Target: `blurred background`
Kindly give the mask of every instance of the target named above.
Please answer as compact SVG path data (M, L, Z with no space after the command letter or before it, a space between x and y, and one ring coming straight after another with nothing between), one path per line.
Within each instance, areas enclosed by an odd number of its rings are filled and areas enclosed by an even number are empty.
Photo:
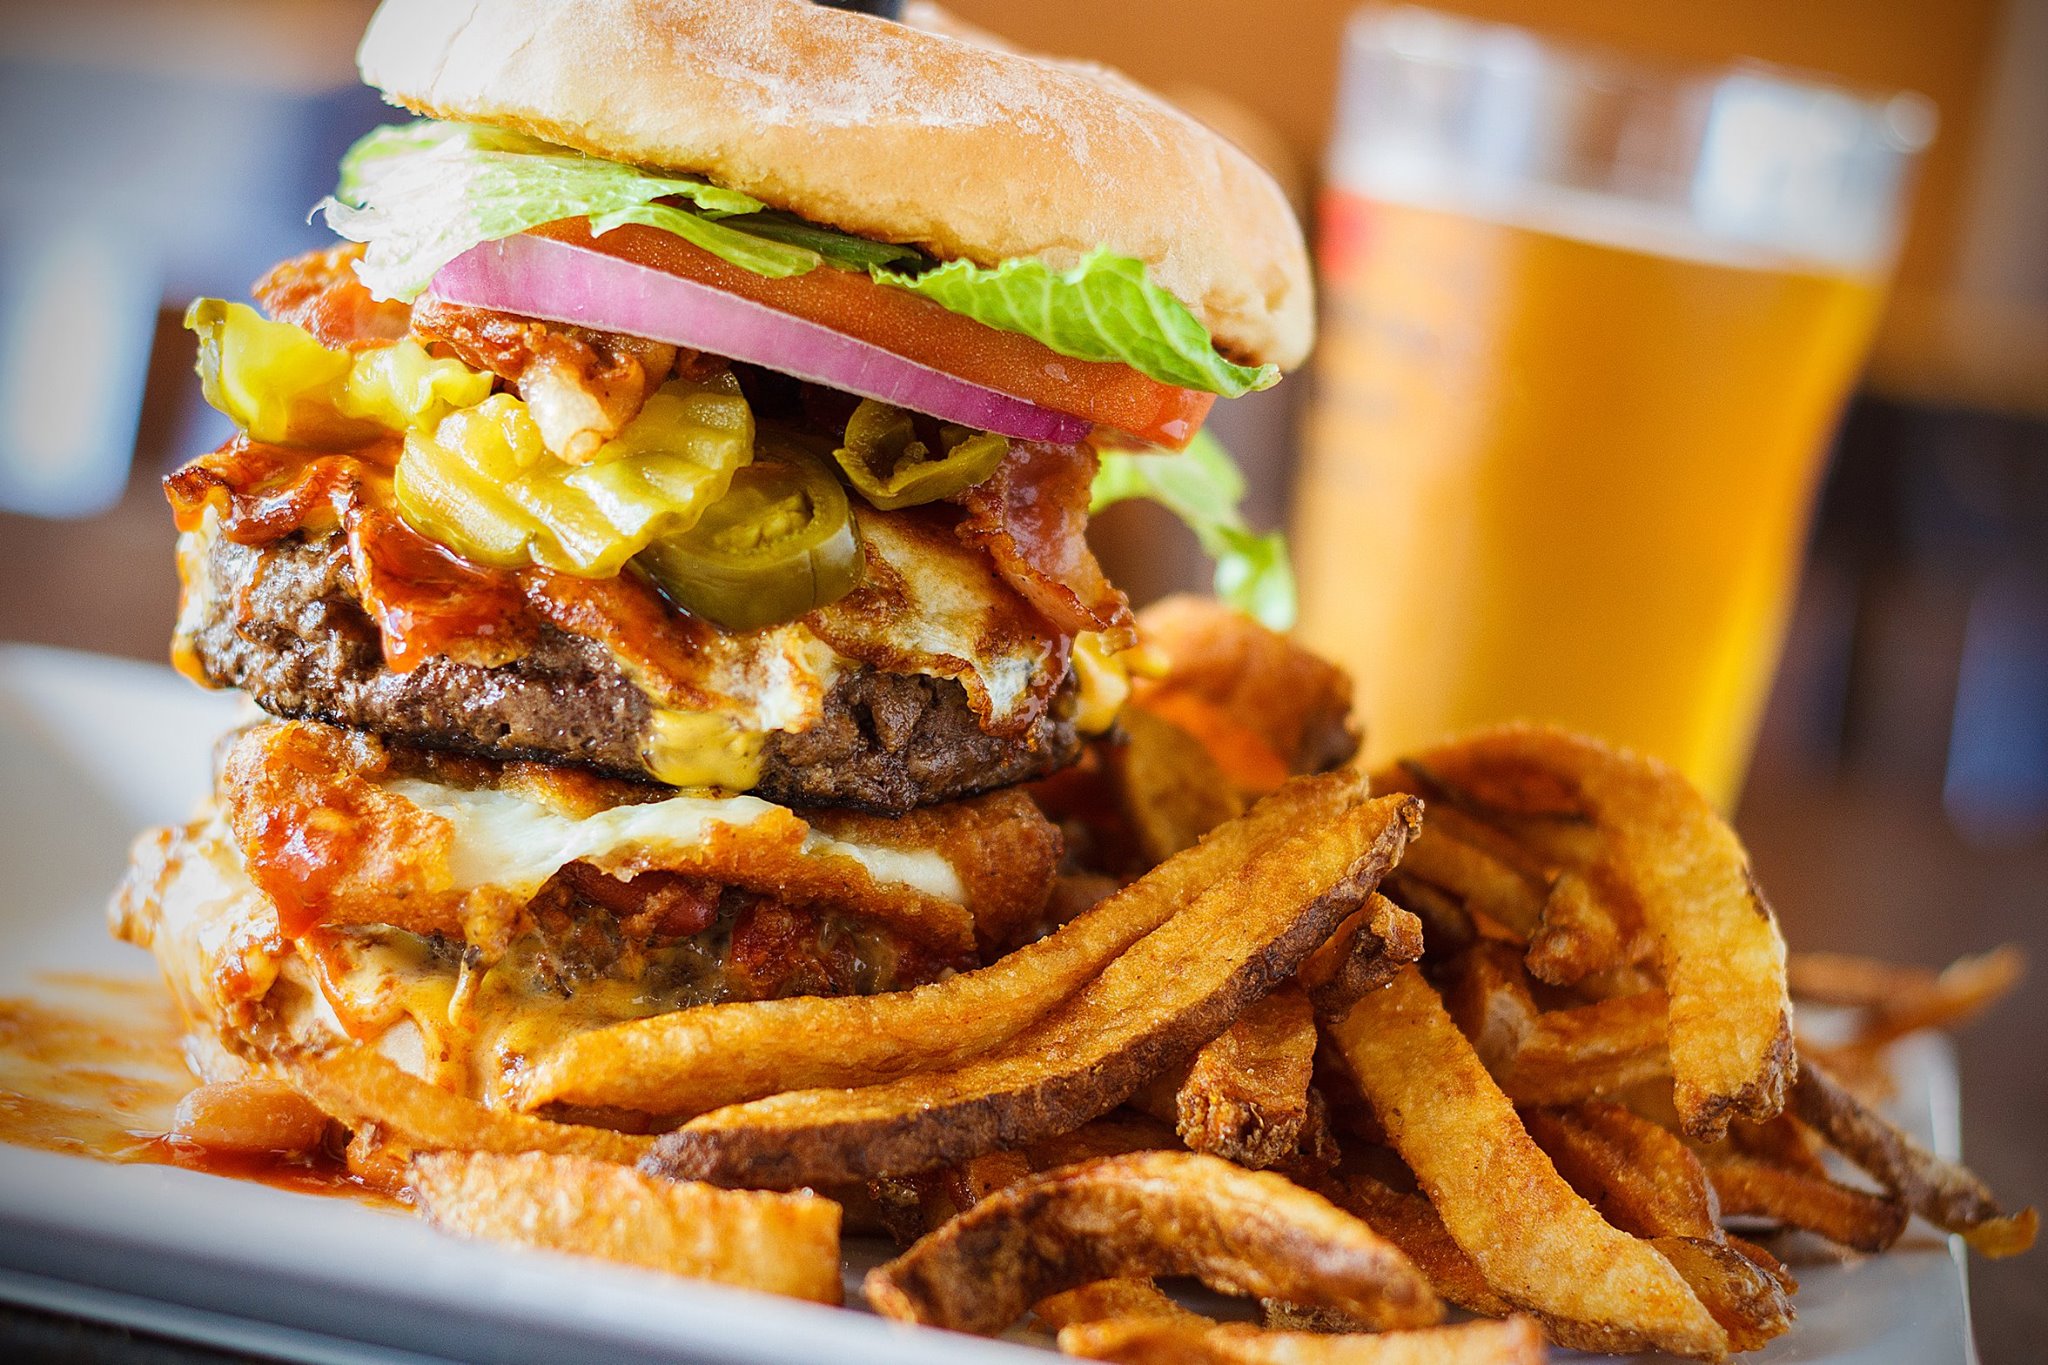
M1787 638L1736 817L1796 943L1932 963L2012 937L2048 966L2048 0L1438 0L1438 7L1675 65L1771 62L1876 92L1919 91L1937 117L1869 357L1831 445ZM371 0L84 0L64 6L0 2L0 639L162 659L176 598L160 475L226 436L227 422L201 403L179 314L194 294L240 295L269 263L324 240L305 220L349 141L393 113L355 84L351 55ZM1349 0L959 1L956 11L1026 47L1106 61L1182 102L1266 163L1311 221L1329 148ZM2043 1202L2048 1104L2040 1074L2048 991L2040 972L1983 1032L1963 1040L1966 1148L1984 1175L2014 1202ZM1219 407L1215 427L1253 474L1252 517L1263 526L1283 523L1314 377ZM1139 599L1206 583L1207 567L1174 522L1129 503L1103 517L1099 535L1113 575ZM1992 1360L2032 1359L2048 1333L2048 1283L2036 1260L1970 1266L1983 1355Z

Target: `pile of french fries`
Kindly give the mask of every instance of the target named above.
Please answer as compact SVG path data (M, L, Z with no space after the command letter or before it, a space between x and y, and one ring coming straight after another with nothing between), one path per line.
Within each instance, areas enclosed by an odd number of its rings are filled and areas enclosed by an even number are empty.
M2028 1248L2036 1213L2007 1214L1971 1173L1921 1149L1871 1106L1883 1046L1912 1029L1956 1024L2009 989L2024 966L2009 949L1932 974L1836 956L1791 957L1736 836L1690 785L1662 766L1559 731L1514 727L1466 737L1373 774L1314 770L1341 753L1341 676L1242 618L1180 602L1147 623L1168 667L1142 687L1121 738L1043 793L1078 851L1053 902L1064 923L989 966L898 994L717 1004L589 1031L534 1059L503 1110L433 1089L366 1049L282 1059L290 1085L347 1133L352 1168L411 1197L437 1226L837 1303L841 1231L889 1231L906 1249L866 1278L867 1304L891 1319L993 1335L1031 1315L1067 1353L1116 1362L1457 1362L1541 1360L1547 1344L1716 1358L1762 1346L1793 1322L1791 1251L1809 1233L1848 1252L1883 1252L1916 1215L1994 1257ZM1797 1041L1792 995L1858 1012L1859 1031L1824 1049ZM1213 1321L1161 1291L1160 1277L1187 1277L1252 1302L1255 1321ZM1447 1304L1482 1319L1443 1326Z

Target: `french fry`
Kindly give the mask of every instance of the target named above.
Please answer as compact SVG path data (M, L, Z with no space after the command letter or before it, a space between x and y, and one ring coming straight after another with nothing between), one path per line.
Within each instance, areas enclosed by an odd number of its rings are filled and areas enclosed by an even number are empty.
M1722 1239L1668 1236L1651 1239L1651 1244L1678 1270L1727 1333L1732 1351L1755 1351L1790 1329L1795 1315L1789 1292L1774 1274Z
M1122 1277L1093 1282L1047 1297L1033 1306L1032 1313L1046 1329L1055 1333L1075 1324L1141 1317L1209 1321L1175 1301L1148 1278Z
M1522 1110L1523 1124L1563 1177L1617 1227L1643 1238L1683 1237L1718 1241L1719 1233L1712 1193L1699 1161L1674 1134L1617 1106L1589 1104L1566 1110L1534 1108Z
M1882 1252L1894 1244L1903 1232L1910 1213L1902 1202L1819 1177L1771 1165L1754 1157L1716 1156L1705 1163L1724 1215L1763 1217L1817 1234L1841 1246L1867 1253Z
M2026 955L2017 945L2008 944L1985 953L1958 959L1938 973L1922 968L1902 967L1852 955L1827 953L1792 954L1788 962L1788 979L1793 995L1820 1003L1862 1008L1870 1011L1848 1046L1859 1049L1875 1049L1916 1030L1954 1028L1966 1022L2010 992L2026 974Z
M1794 1105L1800 1119L1820 1133L1832 1146L1895 1194L1908 1208L1944 1230L1961 1234L1972 1249L1993 1259L2019 1254L2033 1246L2039 1219L2032 1206L2010 1215L2004 1213L1988 1188L1970 1171L1927 1152L1889 1121L1868 1108L1811 1061L1803 1067L1794 1091Z
M891 1319L984 1334L1002 1331L1036 1301L1085 1283L1133 1276L1192 1275L1221 1292L1269 1297L1332 1308L1390 1328L1429 1325L1441 1318L1442 1308L1422 1277L1395 1247L1329 1202L1270 1173L1249 1171L1201 1154L1151 1151L1055 1169L995 1194L868 1275L863 1289L872 1308Z
M1432 957L1467 946L1479 937L1478 925L1473 916L1453 894L1397 868L1388 880L1385 891L1391 900L1417 917L1424 927L1426 952Z
M1484 914L1526 939L1539 926L1548 883L1536 881L1475 844L1462 841L1446 828L1453 822L1433 808L1426 813L1424 835L1404 858L1405 872L1455 896L1466 911Z
M1734 1118L1764 1119L1781 1110L1794 1067L1783 941L1737 838L1698 792L1663 764L1553 729L1512 725L1472 735L1403 762L1414 784L1467 814L1476 814L1584 879L1601 906L1624 907L1653 934L1669 1003L1668 1030L1675 1103L1688 1136L1714 1142Z
M1362 908L1354 914L1305 963L1299 975L1316 1015L1333 1017L1341 1014L1361 995L1384 986L1401 965L1421 959L1424 945L1422 921L1376 891Z
M1677 1135L1616 1105L1588 1104L1565 1110L1524 1110L1524 1125L1571 1185L1592 1202L1613 1225L1651 1242L1675 1267L1728 1334L1733 1350L1754 1350L1790 1327L1793 1313L1785 1290L1774 1277L1727 1245L1718 1223L1713 1191L1698 1160Z
M1651 1347L1711 1359L1726 1354L1727 1335L1670 1264L1650 1247L1607 1223L1558 1173L1533 1141L1434 991L1414 967L1406 967L1386 989L1363 997L1343 1019L1327 1026L1351 1071L1450 1233L1501 1297L1541 1317L1553 1340L1590 1350L1633 1350Z
M1366 1174L1354 1173L1339 1177L1319 1187L1335 1204L1361 1218L1398 1247L1417 1265L1438 1295L1447 1302L1482 1315L1500 1317L1512 1312L1512 1306L1491 1288L1477 1266L1452 1237L1431 1202L1421 1194L1399 1192Z
M1419 803L1406 796L1364 801L1325 826L1272 842L1111 963L1080 993L1002 1048L951 1072L922 1074L864 1089L799 1091L705 1114L658 1140L650 1169L680 1177L767 1188L850 1181L950 1164L984 1151L1027 1143L1079 1124L1120 1104L1147 1078L1218 1034L1242 1011L1285 978L1370 894L1409 838Z
M1240 1323L1224 1324L1136 1316L1078 1325L1061 1330L1058 1345L1065 1354L1126 1365L1536 1365L1547 1358L1542 1332L1527 1317L1377 1334L1337 1334L1267 1330Z
M1510 945L1484 942L1471 945L1452 960L1447 1006L1507 1095L1521 1104L1563 1104L1614 1094L1671 1074L1666 1035L1667 999L1660 989L1545 1012L1538 1009L1519 958Z
M683 1117L793 1089L872 1085L918 1071L956 1068L1012 1039L1091 981L1114 959L1211 886L1229 879L1256 850L1284 833L1333 819L1364 795L1363 777L1340 773L1293 781L1247 813L1041 940L981 969L912 990L875 996L809 997L703 1006L574 1035L539 1061L513 1087L521 1109L559 1102Z
M355 1131L374 1125L389 1143L392 1139L409 1151L456 1151L512 1154L533 1151L626 1164L639 1160L653 1145L649 1138L588 1126L556 1123L525 1115L503 1112L433 1086L405 1072L380 1054L364 1047L347 1047L328 1054L303 1054L283 1059L282 1064L291 1085L331 1118Z
M1171 721L1137 706L1122 714L1123 742L1109 748L1111 770L1127 821L1145 867L1153 867L1194 844L1210 830L1244 813L1244 803L1235 787L1200 742Z
M1177 1133L1190 1150L1216 1155L1250 1169L1264 1169L1283 1163L1297 1152L1308 1120L1310 1085L1317 1034L1308 995L1297 987L1285 986L1245 1010L1226 1030L1199 1050L1176 1095Z
M503 1241L639 1266L681 1276L836 1305L842 1301L839 1205L816 1195L721 1190L711 1186L659 1181L610 1162L534 1151L516 1155L476 1152L423 1153L412 1161L409 1180L423 1215L436 1227L466 1237Z

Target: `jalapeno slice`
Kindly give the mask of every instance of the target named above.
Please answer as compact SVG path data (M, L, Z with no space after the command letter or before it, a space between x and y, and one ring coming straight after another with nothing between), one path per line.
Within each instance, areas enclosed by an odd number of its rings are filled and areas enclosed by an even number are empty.
M1008 441L1001 436L951 424L940 424L937 435L938 449L921 437L911 413L873 399L861 400L846 424L844 445L834 451L834 458L851 483L871 505L886 511L940 500L989 478L1008 453Z
M730 488L690 529L656 538L635 560L669 598L689 612L727 630L753 629L793 620L844 595L859 582L864 555L844 487L825 463L786 442L758 446L754 461L735 472Z

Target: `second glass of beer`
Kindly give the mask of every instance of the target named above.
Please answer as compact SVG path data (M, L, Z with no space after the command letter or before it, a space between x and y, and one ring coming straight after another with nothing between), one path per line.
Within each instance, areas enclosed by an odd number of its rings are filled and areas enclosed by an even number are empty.
M1522 31L1400 8L1368 11L1353 20L1321 234L1326 317L1294 516L1307 639L1354 671L1374 762L1471 726L1518 718L1564 723L1670 760L1725 805L1739 786L1796 585L1804 532L1830 433L1870 342L1894 248L1906 168L1931 131L1931 113L1918 97L1866 98L1755 67L1702 75L1665 72L1545 43Z

